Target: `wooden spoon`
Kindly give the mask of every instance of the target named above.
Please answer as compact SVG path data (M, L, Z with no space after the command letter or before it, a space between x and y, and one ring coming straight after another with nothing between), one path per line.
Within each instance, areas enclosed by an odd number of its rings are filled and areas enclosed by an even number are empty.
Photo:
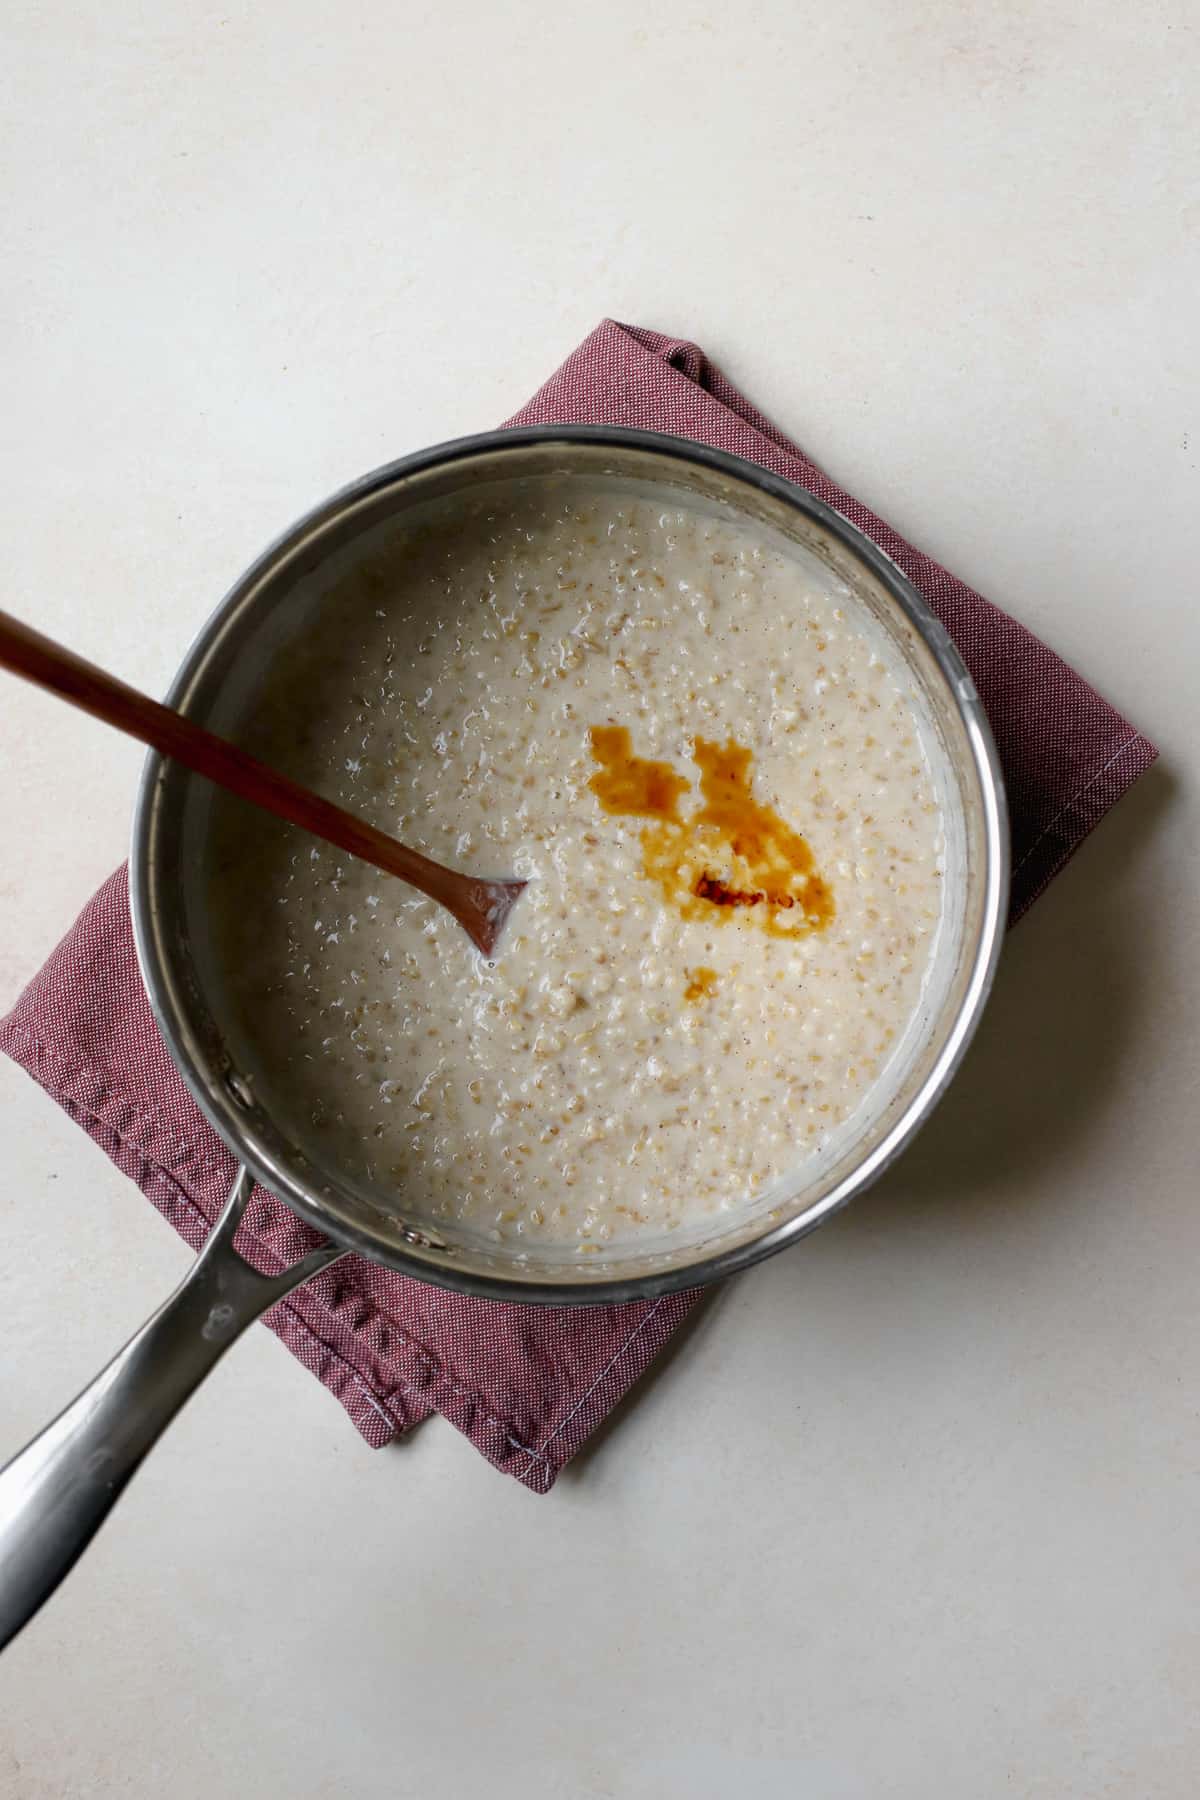
M128 686L0 610L0 665L48 690L263 809L301 827L419 889L451 912L484 955L491 956L525 881L484 881L452 870L410 848L260 762L244 750Z

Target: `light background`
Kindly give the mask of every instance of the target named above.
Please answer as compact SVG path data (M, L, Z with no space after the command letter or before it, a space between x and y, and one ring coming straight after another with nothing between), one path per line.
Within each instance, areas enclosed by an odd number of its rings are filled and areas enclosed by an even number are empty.
M1193 1800L1200 1763L1200 1279L1196 729L1200 491L1200 33L1190 0L686 4L196 4L9 0L0 48L0 461L5 605L147 688L161 692L198 623L261 545L326 491L397 453L507 417L604 313L692 337L846 485L1070 657L1162 747L1165 757L1016 931L980 1041L940 1116L885 1185L801 1247L733 1284L546 1500L503 1480L441 1421L401 1449L367 1452L333 1400L258 1329L232 1353L161 1445L70 1582L0 1663L0 1793L8 1800L263 1794L305 1800L561 1795L588 1800L926 1800L935 1796ZM0 1449L13 1449L86 1379L183 1272L188 1253L142 1198L16 1069L0 1066ZM5 677L0 692L0 1003L7 1003L125 850L137 750Z

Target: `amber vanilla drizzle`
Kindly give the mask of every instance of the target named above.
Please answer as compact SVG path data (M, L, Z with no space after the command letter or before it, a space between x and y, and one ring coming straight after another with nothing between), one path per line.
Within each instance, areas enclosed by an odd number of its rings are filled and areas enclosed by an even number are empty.
M719 917L731 911L756 909L765 929L774 935L793 936L825 929L835 913L829 884L817 873L811 847L776 812L755 799L752 790L752 752L731 738L721 745L697 736L691 755L700 772L701 807L681 818L678 801L693 785L665 762L636 757L627 727L592 727L589 738L597 770L588 784L607 813L651 820L641 833L645 872L687 919Z

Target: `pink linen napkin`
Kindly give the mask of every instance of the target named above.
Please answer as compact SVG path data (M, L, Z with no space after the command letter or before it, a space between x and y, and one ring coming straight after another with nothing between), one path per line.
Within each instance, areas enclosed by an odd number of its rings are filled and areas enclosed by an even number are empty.
M1112 804L1155 759L1154 747L1040 641L902 538L835 483L745 399L694 344L606 320L510 423L617 423L671 432L741 455L807 488L855 522L900 565L944 622L970 669L994 729L1008 784L1013 842L1012 919L1027 909ZM406 1278L356 1257L335 1266L270 1310L265 1321L337 1397L369 1443L379 1447L437 1410L453 1422L495 1466L541 1493L643 1371L696 1302L695 1292L623 1306L552 1310L464 1298ZM0 1043L93 1138L195 1248L202 1243L230 1188L236 1160L196 1109L157 1033L137 971L123 868L105 884L0 1025ZM240 1244L262 1269L280 1269L317 1239L275 1199L259 1188L248 1210Z

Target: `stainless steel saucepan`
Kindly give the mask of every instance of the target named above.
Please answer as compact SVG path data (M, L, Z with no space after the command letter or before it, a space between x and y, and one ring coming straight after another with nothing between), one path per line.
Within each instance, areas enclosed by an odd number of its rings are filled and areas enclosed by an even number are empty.
M217 731L236 737L278 649L298 633L335 569L342 585L378 544L436 508L494 491L497 499L540 483L633 489L739 521L788 544L807 571L848 592L882 623L911 677L946 828L945 908L922 1005L877 1095L852 1133L753 1203L655 1241L607 1245L584 1263L562 1247L521 1245L521 1254L407 1215L404 1194L370 1188L331 1164L317 1136L299 1129L241 1039L207 924L213 789L175 764L149 756L136 802L130 890L141 971L160 1030L196 1102L243 1164L223 1214L183 1284L87 1389L0 1473L0 1645L18 1630L65 1575L152 1444L215 1361L265 1308L350 1250L414 1277L491 1298L552 1304L627 1301L716 1280L790 1245L868 1186L911 1139L946 1089L979 1020L998 956L1007 898L1008 838L1002 782L991 735L971 681L947 634L897 567L842 516L787 482L739 459L669 436L604 427L543 427L492 433L443 445L390 464L318 506L266 551L233 588L189 650L169 695L172 704ZM233 1251L233 1234L256 1179L331 1240L283 1274L263 1277Z

